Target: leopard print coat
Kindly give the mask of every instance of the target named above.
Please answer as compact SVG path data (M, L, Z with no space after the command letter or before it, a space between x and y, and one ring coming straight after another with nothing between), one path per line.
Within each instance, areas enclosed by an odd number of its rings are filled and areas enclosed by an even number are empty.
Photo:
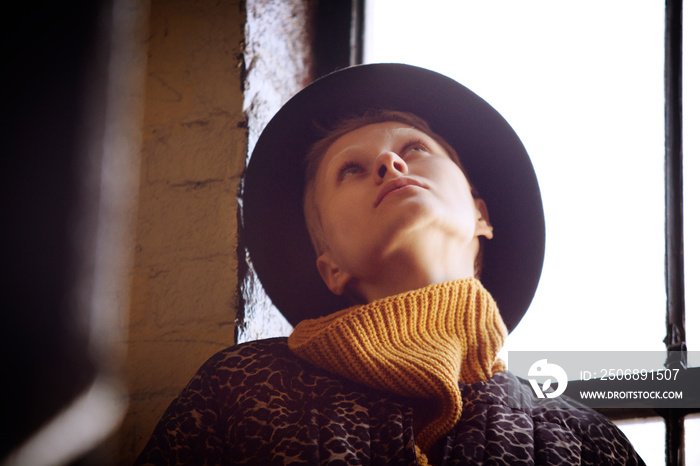
M416 451L414 443L414 422L426 406L415 401L376 391L331 374L307 363L291 353L284 337L247 343L221 351L204 364L181 394L168 408L138 459L136 464L259 465L385 465L416 464ZM448 435L432 448L428 455L432 465L470 464L634 465L643 464L624 435L608 420L594 411L577 406L562 397L550 400L543 406L532 399L531 390L509 372L500 372L487 382L461 386L464 407L461 419ZM507 402L509 392L520 398L520 409L510 408Z

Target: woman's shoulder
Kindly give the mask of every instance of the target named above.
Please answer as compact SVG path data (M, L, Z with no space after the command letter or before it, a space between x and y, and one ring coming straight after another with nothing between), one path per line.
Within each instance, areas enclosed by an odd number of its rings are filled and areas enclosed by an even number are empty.
M564 395L552 398L538 399L528 381L520 378L507 370L496 374L489 381L461 386L465 409L463 419L471 420L473 425L476 412L490 418L483 426L488 425L492 434L499 431L502 438L528 438L539 457L558 458L557 463L568 464L568 459L586 464L636 464L641 462L633 448L622 432L606 417L590 408Z
M219 367L242 364L253 360L284 359L297 359L289 349L287 336L266 339L256 340L234 345L219 351L212 356L203 366Z
M303 360L291 351L286 336L247 342L229 347L218 352L201 366L191 383L197 385L198 381L212 385L212 389L241 394L263 390L282 391L304 387L303 391L321 392L322 388L332 386L336 389L354 390L358 388L349 381L328 372Z
M197 375L209 377L214 376L218 379L232 377L240 379L242 377L251 377L260 372L281 371L287 373L299 372L306 369L304 362L291 352L288 346L286 337L279 337L267 339L251 341L231 346L219 351L209 358L198 370Z

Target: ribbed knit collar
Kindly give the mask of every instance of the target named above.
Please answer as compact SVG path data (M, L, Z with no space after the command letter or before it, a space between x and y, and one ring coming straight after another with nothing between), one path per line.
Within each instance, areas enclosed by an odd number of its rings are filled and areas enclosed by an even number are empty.
M428 451L433 444L453 427L461 416L462 400L458 382L471 383L489 380L494 373L505 369L505 365L496 356L508 333L493 298L477 279L470 278L435 285L378 300L365 305L356 306L316 319L305 320L298 324L289 338L289 347L298 356L329 371L375 388L404 396L434 400L440 407L436 415L425 423L416 436L416 443L424 451Z

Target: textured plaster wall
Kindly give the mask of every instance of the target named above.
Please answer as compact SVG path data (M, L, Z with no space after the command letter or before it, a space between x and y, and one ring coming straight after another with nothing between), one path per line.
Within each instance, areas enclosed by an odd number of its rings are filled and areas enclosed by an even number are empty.
M244 86L244 107L249 127L249 157L263 128L281 106L299 90L311 81L312 71L312 22L314 2L307 0L248 0L247 5L246 44L244 52L246 75ZM247 270L241 271L244 281L244 304L238 338L239 343L257 339L289 335L292 327L273 305L265 294L255 275ZM249 261L242 266L251 267Z
M237 244L237 191L247 152L246 118L243 112L242 75L242 54L246 13L244 0L152 0L148 25L146 79L143 91L144 111L131 305L126 332L126 380L129 396L129 407L117 441L123 465L131 463L142 447L165 409L205 360L217 351L235 343L238 299Z

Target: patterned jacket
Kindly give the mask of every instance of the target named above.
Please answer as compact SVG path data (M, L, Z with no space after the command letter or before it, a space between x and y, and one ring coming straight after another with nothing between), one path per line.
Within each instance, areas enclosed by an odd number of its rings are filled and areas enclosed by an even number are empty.
M203 365L181 394L167 409L136 464L247 464L352 465L415 464L414 421L421 402L373 390L319 369L298 358L289 350L285 337L238 345L219 352ZM443 440L434 446L429 455L432 464L504 464L606 465L611 464L643 464L626 438L608 419L592 410L577 405L563 397L547 400L547 404L536 403L528 386L507 371L497 373L490 381L460 386L464 402L461 420ZM509 408L508 396L520 398L520 408Z

